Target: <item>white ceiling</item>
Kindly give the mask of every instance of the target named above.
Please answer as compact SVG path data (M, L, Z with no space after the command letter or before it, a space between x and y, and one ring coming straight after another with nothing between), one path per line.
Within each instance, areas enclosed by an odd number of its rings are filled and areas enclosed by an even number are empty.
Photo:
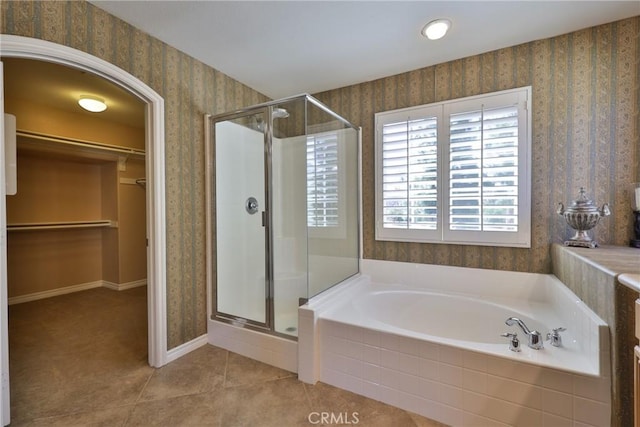
M144 128L145 122L145 103L125 90L99 76L76 69L48 62L27 59L3 57L5 94L7 99L20 99L31 103L40 104L66 111L124 124L139 128ZM109 108L101 113L89 113L80 108L76 101L83 95L91 95L104 99ZM10 103L7 112L12 113Z
M274 99L302 93L314 93L372 80L505 47L554 36L640 14L640 1L311 1L107 1L89 0L95 5L258 91ZM420 36L420 30L427 22L439 18L449 18L453 23L449 35L438 41L430 41Z

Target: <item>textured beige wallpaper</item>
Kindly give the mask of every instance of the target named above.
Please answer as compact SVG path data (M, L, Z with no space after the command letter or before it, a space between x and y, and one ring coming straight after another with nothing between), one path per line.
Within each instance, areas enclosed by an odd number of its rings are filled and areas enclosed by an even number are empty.
M632 233L629 183L640 179L640 112L640 16L622 21L480 55L315 95L337 112L363 129L363 180L364 256L368 258L550 273L549 245L567 238L570 230L555 213L555 203L573 201L580 186L585 186L598 204L609 202L614 213L597 227L596 238L603 244L626 245ZM533 86L533 245L531 249L381 242L374 241L373 146L373 121L375 112L527 85ZM204 165L203 114L224 112L266 101L266 97L127 24L86 2L66 1L46 2L2 1L0 28L2 33L41 38L85 51L119 66L145 82L165 98L166 132L168 347L173 348L206 332Z
M28 1L1 1L1 33L38 38L69 46L89 53L117 65L143 81L165 98L165 132L167 227L168 348L172 348L206 333L205 238L204 148L203 117L205 113L217 114L266 101L266 97L198 61L127 24L87 2L79 1L32 2Z
M551 271L550 244L570 238L570 229L555 212L557 202L567 203L577 198L579 187L584 186L597 204L609 203L613 213L597 226L595 237L601 244L628 245L632 232L630 184L640 179L640 16L564 35L491 52L315 95L321 101L363 130L363 218L364 258L547 273ZM528 85L532 86L533 149L532 170L532 248L528 249L375 241L374 236L374 114L378 112Z

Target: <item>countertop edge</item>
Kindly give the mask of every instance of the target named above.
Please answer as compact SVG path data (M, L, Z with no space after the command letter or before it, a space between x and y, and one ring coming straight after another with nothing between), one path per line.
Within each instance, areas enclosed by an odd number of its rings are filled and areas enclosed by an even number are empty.
M632 290L640 293L640 274L623 273L617 276L617 280L622 284L628 287Z
M557 243L552 244L553 249L563 252L569 256L573 257L611 277L621 284L636 292L640 292L640 252L636 249L629 250L629 247L611 246L602 246L597 249L587 249L567 247ZM599 254L612 251L616 251L625 261L623 265L619 264L613 264L608 259L597 259Z

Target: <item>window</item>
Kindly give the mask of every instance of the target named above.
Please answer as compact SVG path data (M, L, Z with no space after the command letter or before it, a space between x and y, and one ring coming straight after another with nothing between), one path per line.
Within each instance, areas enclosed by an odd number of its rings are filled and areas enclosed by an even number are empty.
M376 240L387 240L525 247L530 247L530 161L531 156L530 115L527 105L532 90L528 87L376 114Z
M307 137L307 213L308 219L307 223L309 227L338 227L338 188L338 146L337 135L333 134L324 135L313 135Z
M346 232L345 215L345 182L344 149L340 140L342 131L318 133L307 136L306 148L307 196L307 225L311 237L343 238Z

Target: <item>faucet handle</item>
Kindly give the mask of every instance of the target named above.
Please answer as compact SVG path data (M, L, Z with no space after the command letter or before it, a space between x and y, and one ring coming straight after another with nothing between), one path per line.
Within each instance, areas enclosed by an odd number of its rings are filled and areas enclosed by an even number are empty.
M566 328L562 327L558 327L560 328L554 328L551 332L547 333L546 337L548 341L550 341L552 346L559 347L563 346L562 345L562 339L560 333L561 332L566 331Z
M516 352L521 352L520 343L517 337L517 333L510 333L506 332L500 335L504 337L510 338L509 347L510 350Z

